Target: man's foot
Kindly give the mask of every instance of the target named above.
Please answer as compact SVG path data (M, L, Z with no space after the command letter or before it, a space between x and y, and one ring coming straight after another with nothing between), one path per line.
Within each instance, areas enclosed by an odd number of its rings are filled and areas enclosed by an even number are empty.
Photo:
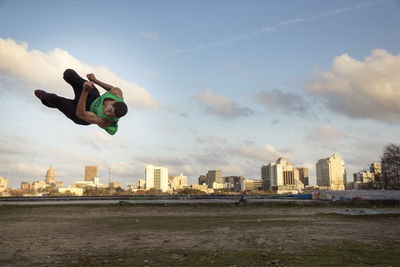
M41 90L35 90L34 93L37 98L42 99L43 94L46 93L45 91Z

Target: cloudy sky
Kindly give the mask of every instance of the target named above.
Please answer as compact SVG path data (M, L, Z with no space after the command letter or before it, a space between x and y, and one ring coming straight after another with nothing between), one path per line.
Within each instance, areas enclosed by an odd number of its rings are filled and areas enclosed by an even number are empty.
M366 168L369 163L378 161L384 146L390 142L399 143L400 113L400 2L395 0L295 1L227 1L160 1L16 1L0 0L0 98L1 102L0 157L0 176L8 178L10 187L19 187L21 181L42 180L51 163L57 178L69 185L74 181L83 179L85 165L98 165L100 181L106 183L111 168L111 181L134 182L143 177L146 164L168 167L170 175L187 174L189 183L196 183L198 176L212 169L221 169L224 175L242 175L247 178L260 179L260 168L282 156L295 166L310 167L311 181L315 183L315 164L318 159L328 157L337 151L344 159L350 181L353 173ZM57 110L44 107L32 93L38 88L67 97L73 97L72 88L62 80L63 70L73 68L82 76L92 72L100 79L122 89L130 111L120 122L118 134L111 136L95 125L83 126L76 125Z

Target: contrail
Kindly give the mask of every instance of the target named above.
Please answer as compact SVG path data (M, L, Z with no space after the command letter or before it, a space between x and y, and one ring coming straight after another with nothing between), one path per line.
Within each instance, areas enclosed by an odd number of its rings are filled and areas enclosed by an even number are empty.
M253 37L262 33L267 32L277 31L278 28L291 24L295 24L313 20L321 18L355 10L365 7L386 2L393 1L391 0L380 0L376 1L371 1L363 3L348 7L345 7L321 13L311 16L282 21L276 25L271 27L264 27L256 31L239 35L234 36L229 38L218 41L205 44L200 44L194 47L185 49L176 49L172 52L175 54L182 54L201 50L203 49L217 47L233 43Z

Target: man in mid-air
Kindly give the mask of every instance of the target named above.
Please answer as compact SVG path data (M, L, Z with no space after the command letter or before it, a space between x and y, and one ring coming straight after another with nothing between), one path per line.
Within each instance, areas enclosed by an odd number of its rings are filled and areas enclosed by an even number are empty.
M52 108L56 108L66 115L70 119L77 124L84 125L96 124L100 127L106 130L109 134L114 135L118 129L118 124L119 118L123 117L128 111L127 105L124 103L122 91L118 88L105 83L99 80L92 74L87 74L88 82L82 78L72 69L67 69L63 76L64 80L74 88L75 99L68 99L55 95L57 94L48 93L42 90L35 90L34 93L41 101L43 105ZM108 91L101 95L94 85L95 83Z

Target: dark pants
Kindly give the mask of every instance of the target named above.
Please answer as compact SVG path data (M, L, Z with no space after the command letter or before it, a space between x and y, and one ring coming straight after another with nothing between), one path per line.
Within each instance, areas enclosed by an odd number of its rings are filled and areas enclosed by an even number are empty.
M77 124L84 125L90 125L85 121L80 119L76 116L76 112L78 104L79 99L81 95L83 88L83 84L86 80L80 77L75 71L71 69L67 69L63 75L64 80L72 86L74 90L75 97L73 100L64 98L51 93L43 93L41 98L41 102L46 106L52 108L56 108ZM86 110L89 110L90 105L96 98L100 96L99 92L96 88L92 88L89 93L87 98L86 105Z

